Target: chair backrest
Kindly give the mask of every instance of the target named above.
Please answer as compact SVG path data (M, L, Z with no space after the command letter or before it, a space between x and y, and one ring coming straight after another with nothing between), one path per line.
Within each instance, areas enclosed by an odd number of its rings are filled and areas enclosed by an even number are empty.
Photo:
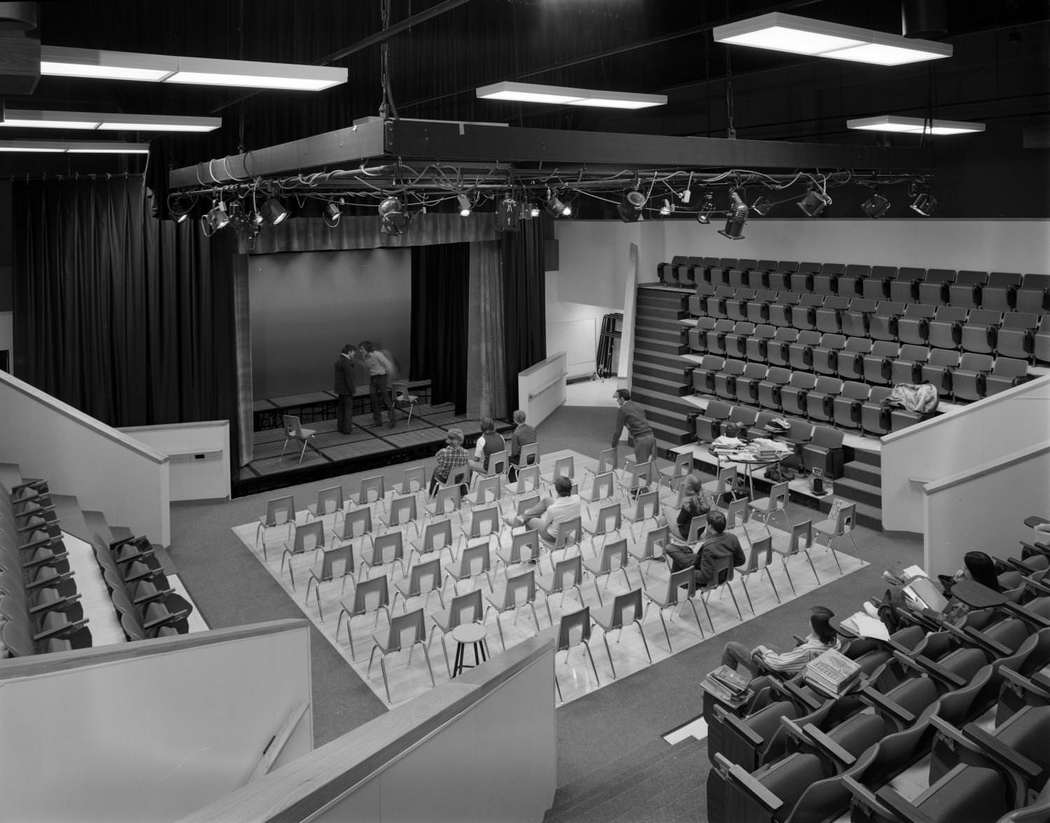
M626 538L620 538L616 540L607 542L602 548L599 563L599 571L602 573L608 573L620 568L626 568L628 560L628 544Z
M358 494L358 499L357 501L359 505L368 505L383 499L385 496L384 476L374 476L362 479Z
M790 489L788 480L774 484L771 488L768 497L768 507L767 511L771 513L775 511L785 511L789 500Z
M686 597L691 598L695 592L695 576L693 567L690 567L671 574L668 581L668 585L667 594L665 600L665 606L676 605L679 601L679 594L681 586L686 588ZM726 555L731 561L732 555Z
M325 544L325 532L322 520L317 520L296 526L292 551L296 554L313 551L318 548L323 548Z
M728 466L717 469L716 482L715 497L717 498L724 494L735 482L737 477L738 472L736 466Z
M300 417L293 415L284 415L282 416L285 433L288 438L302 439L303 437Z
M560 550L579 543L582 538L582 521L580 516L576 516L559 522L557 526L556 538L552 550Z
M538 532L534 529L529 529L519 533L513 534L508 558L510 564L523 562L522 558L529 559L538 559L540 546Z
M414 611L391 617L386 648L387 652L397 651L426 640L424 610L420 608Z
M335 486L318 490L317 494L316 511L318 516L333 514L344 506L343 491L341 486Z
M706 529L707 523L707 514L703 514L692 517L686 539L688 543L694 543L698 541L702 533Z
M458 487L468 482L472 470L469 465L463 465L455 468L451 470L446 485L454 487Z
M517 515L522 518L526 512L536 507L540 501L540 496L537 494L526 497L519 498L517 502Z
M442 550L446 547L450 547L453 541L453 533L451 520L446 518L429 522L424 530L420 546L421 553L428 553Z
M618 449L614 447L612 448L604 449L599 453L598 462L596 473L600 475L605 473L614 471L619 467L618 454Z
M757 571L771 562L772 556L772 537L768 535L758 540L753 540L746 565L741 571L743 573L749 573Z
M727 554L722 556L715 558L712 571L712 576L708 583L703 586L701 590L709 591L717 588L729 582L732 576L734 567L732 554Z
M507 577L503 603L501 605L501 611L507 611L534 601L536 596L535 572L533 568L515 575Z
M441 563L439 557L424 563L418 563L411 568L409 578L409 596L414 596L439 589L441 585Z
M509 460L507 450L503 449L489 455L487 466L488 473L492 475L502 475L506 473L509 465Z
M267 501L267 505L264 525L268 526L277 526L286 524L295 520L295 504L293 496L287 496Z
M591 624L589 612L589 607L584 607L580 610L562 615L559 622L557 645L557 651L566 651L582 642L590 639L591 631Z
M803 548L809 548L812 544L812 520L807 520L792 526L789 545L791 554L795 554Z
M522 445L519 454L519 466L523 467L537 465L539 460L538 445L537 443L528 444Z
M554 565L552 581L550 592L562 592L569 587L582 585L582 557L578 554L572 557L560 560Z
M403 494L415 493L420 491L426 487L426 476L425 467L421 466L415 466L404 469L401 488Z
M414 495L409 494L404 496L393 498L390 504L389 521L390 525L403 525L416 519L418 515L417 508L417 501Z
M574 456L565 456L567 457L556 458L552 479L562 476L566 476L573 480L574 476Z
M404 559L404 548L403 531L393 531L374 537L373 557L380 563L389 563L396 559Z
M488 537L498 532L500 527L500 518L498 505L479 509L474 509L471 513L471 521L469 534L470 538Z
M462 499L458 484L438 488L433 499L435 515L448 515L460 509Z
M815 426L813 433L813 445L825 448L837 448L843 446L844 435L842 431L825 427Z
M747 521L749 512L747 497L732 500L727 506L725 513L727 529L732 529L742 525Z
M615 476L611 470L594 476L592 488L591 500L603 500L613 497L615 486Z
M359 581L354 592L353 615L359 615L385 607L389 608L389 594L388 579L386 575Z
M365 506L360 508L348 511L344 514L343 529L340 539L351 540L372 533L373 525L370 507Z
M856 507L856 503L849 503L839 507L836 513L835 532L838 535L843 535L853 530L854 526Z
M628 463L625 468L629 476L628 486L629 490L634 490L647 487L653 484L653 478L654 464L651 459L641 463Z
M669 526L665 525L650 530L647 534L643 558L650 558L655 556L655 551L657 547L666 548L670 541L670 535Z
M492 503L501 499L502 489L502 484L499 477L496 473L488 476L479 476L474 491L474 499L477 505L485 505Z
M676 478L682 478L693 472L693 456L692 452L685 452L676 455L673 468L673 476Z
M454 597L450 603L448 631L459 625L481 622L483 615L483 601L481 589L479 588L465 594Z
M599 511L595 524L595 534L608 534L621 528L622 522L622 510L619 503L612 503L602 507Z
M469 545L464 548L460 556L459 578L471 577L491 570L491 558L488 544L473 545Z
M642 592L639 587L630 591L616 595L612 605L612 617L610 629L620 629L626 624L636 621L641 621L643 610Z
M539 466L534 464L530 466L524 466L519 469L515 489L515 493L519 494L537 491L539 487L540 481Z
M638 494L635 501L634 520L642 520L647 518L656 517L660 512L659 495L656 489Z

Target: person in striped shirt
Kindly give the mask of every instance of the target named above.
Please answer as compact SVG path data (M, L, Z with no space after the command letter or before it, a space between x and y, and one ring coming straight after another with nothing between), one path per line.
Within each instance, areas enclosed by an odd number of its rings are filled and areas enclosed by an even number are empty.
M752 649L736 641L727 642L723 652L722 664L735 670L738 665L743 665L754 677L765 671L789 675L801 672L810 661L829 649L841 650L841 639L829 622L834 613L826 607L817 606L812 609L810 617L811 631L801 643L789 651L779 652L762 645Z

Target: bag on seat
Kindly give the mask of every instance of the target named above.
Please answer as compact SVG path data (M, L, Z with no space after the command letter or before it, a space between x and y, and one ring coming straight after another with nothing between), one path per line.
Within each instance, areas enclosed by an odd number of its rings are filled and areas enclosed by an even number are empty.
M890 405L900 406L910 411L925 415L933 413L937 408L939 400L937 389L933 384L926 383L922 384L895 384L886 402Z

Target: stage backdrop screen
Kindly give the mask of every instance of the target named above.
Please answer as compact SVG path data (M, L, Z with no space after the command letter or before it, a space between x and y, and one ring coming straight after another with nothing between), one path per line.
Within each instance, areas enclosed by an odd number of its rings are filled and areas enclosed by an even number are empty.
M373 250L252 255L249 282L254 398L258 399L332 389L334 362L344 342L357 344L366 338L393 352L407 377L410 352L411 288L411 258L410 249L377 249ZM367 371L358 370L358 385L367 385Z

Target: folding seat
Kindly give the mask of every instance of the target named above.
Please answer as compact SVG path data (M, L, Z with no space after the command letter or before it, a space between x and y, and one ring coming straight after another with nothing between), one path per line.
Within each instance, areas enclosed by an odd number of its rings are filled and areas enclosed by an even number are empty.
M870 353L872 348L872 341L865 337L848 337L842 351L838 352L837 365L837 373L841 380L862 380L864 375L864 357Z
M806 413L806 395L815 388L817 380L815 375L797 371L792 373L789 383L780 389L781 407L785 413L804 417Z
M731 268L728 273L728 284L735 289L745 288L749 286L746 269L738 268Z
M786 368L771 367L768 371L766 377L758 383L758 389L759 403L763 408L777 410L781 409L781 389L789 383L791 374Z
M832 421L834 414L833 401L842 391L843 382L836 378L824 376L818 378L814 387L806 396L806 409L807 415L811 420Z
M700 260L698 283L703 282L710 284L711 280L710 269L719 264L719 259L712 257L702 257Z
M947 286L948 297L946 302L950 305L967 309L977 308L980 304L982 288L988 281L988 272L972 270L959 270L956 275L955 280Z
M816 262L801 262L791 271L812 272L814 273L822 271L823 264Z
M971 311L968 320L962 325L961 340L961 348L965 351L977 353L990 354L995 351L997 339L997 333L1002 320L1002 313L996 310L988 310L982 309Z
M722 370L714 375L715 392L719 397L730 400L736 400L736 377L742 375L747 365L744 360L727 359Z
M789 346L797 341L800 332L792 328L785 327L777 329L774 338L767 343L766 358L768 363L773 366L785 367L789 365Z
M841 313L849 308L851 298L834 295L830 295L825 298L823 305L816 308L815 315L815 328L822 332L831 332L835 333L841 331Z
M834 295L837 291L838 287L838 282L841 272L839 269L831 268L826 271L822 268L820 272L811 273L811 279L810 290L815 293L826 296Z
M716 321L714 328L707 332L706 337L707 352L714 354L723 354L724 350L725 335L732 332L735 327L735 322L724 318Z
M969 309L961 307L949 306L942 306L937 309L934 319L929 322L928 329L928 342L931 347L947 349L956 348L960 345L962 333L962 325L966 320L969 314Z
M769 313L769 305L776 301L777 293L764 289L756 289L755 293L752 299L747 302L746 309L747 318L750 322L759 323L764 323L768 321Z
M692 258L684 257L680 262L674 266L675 278L679 286L691 286L695 285L695 279L693 276Z
M759 412L755 409L737 405L732 408L729 418L729 422L734 423L742 433L751 427L756 425Z
M709 268L709 282L717 288L729 286L729 279L728 275L729 267L724 267L720 264Z
M873 389L866 384L854 381L843 382L842 393L838 396L833 398L834 423L839 426L850 428L857 428L861 427L862 405L867 402Z
M843 446L843 433L831 428L820 426L814 426L811 442L803 445L802 450L803 463L809 470L820 468L828 479L836 479L842 476L842 469L844 461Z
M765 259L761 259L757 261L753 271L755 270L767 273L778 268L778 261Z
M767 273L767 281L769 289L777 292L790 290L790 277L791 273L795 269L784 269L781 264Z
M838 353L845 347L846 339L842 334L827 333L821 337L819 345L812 348L811 353L812 370L823 375L837 375L837 367ZM803 368L803 365L792 363L794 368Z
M981 308L1003 312L1011 310L1015 304L1017 290L1021 284L1021 275L1017 273L991 272L986 286L982 289L981 298Z
M875 301L862 298L854 298L851 302L850 308L842 313L842 333L848 336L859 336L864 337L868 335L868 315L874 312L877 306Z
M998 355L1027 360L1032 356L1035 332L1039 325L1040 316L1034 313L1014 312L1009 312L1004 315L1002 323L998 331L996 345L996 351Z
M696 353L703 353L707 351L707 333L714 330L717 321L712 318L706 317L698 317L696 326L688 329L688 344L691 352Z
M1033 338L1033 352L1035 360L1045 363L1050 362L1050 315L1044 315L1041 323Z
M692 382L695 391L710 394L714 394L714 385L715 375L724 367L725 359L719 356L709 354L703 356L700 364L692 370Z
M691 294L688 299L688 311L691 316L696 317L703 315L705 311L704 298L698 294Z
M738 258L718 258L718 266L726 270L737 266L739 261Z
M1042 314L1050 308L1050 275L1025 274L1021 285L1016 294L1016 309L1020 312L1028 312L1038 314Z
M928 341L929 323L935 316L938 307L931 304L917 303L911 303L905 307L904 313L898 319L898 340L903 344L925 345Z
M931 383L937 388L939 395L947 395L951 393L951 373L959 364L960 355L957 351L942 349L932 349L926 363L922 367L922 381Z
M788 280L789 288L794 291L802 293L811 293L814 289L814 272L807 270L802 270L789 273Z
M765 379L768 369L767 365L756 363L748 363L742 373L736 378L735 385L736 398L739 402L758 406L758 384Z
M871 267L867 265L858 265L853 264L845 266L843 273L838 277L836 282L838 295L851 298L862 294L864 281L871 276Z
M706 315L718 318L726 316L726 308L725 303L727 299L735 296L735 290L725 285L716 285L714 294L708 296L705 301Z
M818 307L822 306L824 301L823 296L811 293L802 293L798 304L791 307L791 325L800 330L814 328L816 320L816 311Z
M757 266L757 260L746 258L738 258L735 265L731 267L745 272Z
M890 361L889 382L893 384L915 384L920 382L922 378L922 365L927 361L930 351L928 347L910 344L901 346L899 354Z
M807 421L799 419L793 419L789 421L790 423L790 431L783 437L797 446L800 446L810 442L812 439L814 428L813 424Z
M776 263L769 271L777 270L785 272L791 272L799 270L799 265L798 261L782 260Z
M926 272L922 269L907 267L897 269L896 267L874 267L873 274L887 279L886 294L893 300L906 303L913 302L917 299L920 282Z
M757 414L754 424L746 432L747 439L766 438L770 436L770 430L767 428L778 415L775 411L760 411Z
M736 288L734 296L725 298L725 312L727 317L735 321L747 320L747 305L755 296L755 291L745 287Z
M769 322L777 326L792 326L791 317L791 307L797 304L800 298L800 294L790 291L780 291L777 296L776 302L769 304Z
M694 425L698 442L710 442L717 438L721 431L722 424L728 420L731 409L729 404L719 400L711 400L708 404L706 410L696 416Z
M885 384L890 382L891 372L891 365L898 355L899 347L895 341L875 341L869 353L863 357L863 378L865 382L876 384Z
M812 367L813 357L813 349L820 344L821 335L814 330L806 330L798 333L796 341L789 345L788 364L792 369L808 371Z
M986 395L985 376L993 368L993 358L989 355L969 353L964 353L961 358L959 367L952 371L952 381L953 395L956 400L967 401L976 400Z
M863 431L880 436L890 431L890 408L884 404L889 397L892 390L888 387L880 386L873 386L870 390L868 399L860 403L860 414L859 423Z
M883 300L890 296L890 283L899 275L896 267L873 266L869 275L860 281L860 295L865 298L878 301Z
M882 300L878 305L875 311L869 316L869 336L877 340L897 340L898 324L898 317L904 312L904 304L896 301L890 301Z
M955 270L933 268L927 271L921 282L917 284L917 293L918 301L923 303L938 304L948 304L951 286L955 283L958 276Z
M986 395L992 395L1027 381L1028 377L1028 370L1026 361L1009 358L997 357L992 371L986 377Z
M773 339L776 332L776 327L768 324L756 325L752 336L746 341L746 360L757 362L765 362L767 355L767 350L768 342Z
M747 342L754 333L756 327L755 324L747 321L740 321L735 324L733 331L726 333L724 340L725 353L727 357L745 358L747 349Z
M683 259L680 257L676 257L670 262L662 262L658 264L657 269L660 282L669 285L674 285L674 266Z

